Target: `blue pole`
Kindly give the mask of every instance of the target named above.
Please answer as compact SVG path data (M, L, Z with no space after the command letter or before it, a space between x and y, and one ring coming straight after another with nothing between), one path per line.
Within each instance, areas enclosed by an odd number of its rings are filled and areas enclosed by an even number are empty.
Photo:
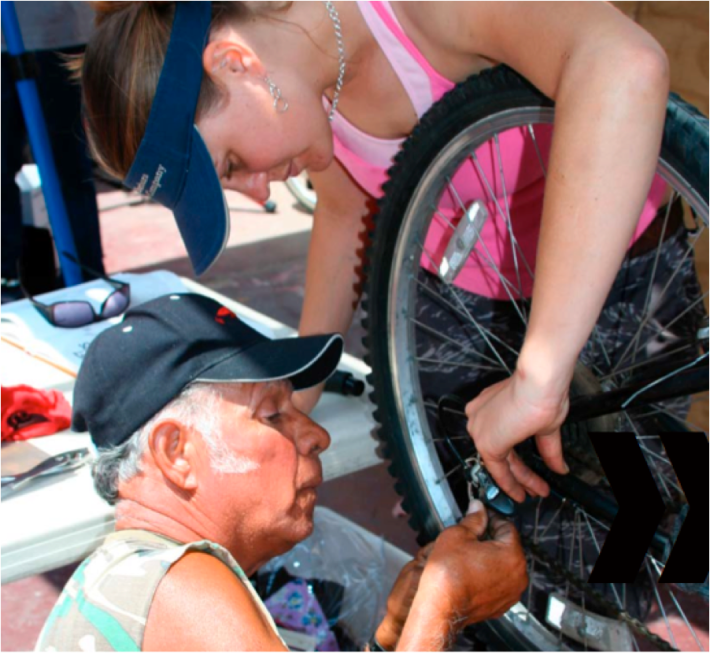
M83 282L80 268L68 258L62 255L64 251L78 259L61 188L54 161L35 81L31 79L18 79L16 85L34 158L38 166L45 200L65 284L69 287ZM22 55L25 51L24 45L13 1L2 0L1 7L2 30L5 37L8 53L12 56Z

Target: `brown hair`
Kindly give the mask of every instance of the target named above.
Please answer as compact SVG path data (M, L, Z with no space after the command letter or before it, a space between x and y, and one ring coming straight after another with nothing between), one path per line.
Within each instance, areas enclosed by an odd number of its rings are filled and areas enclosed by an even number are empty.
M126 2L107 1L91 3L96 12L96 30L86 47L85 54L69 64L83 85L84 121L90 151L96 162L111 175L122 180L129 170L144 134L169 41L175 8L175 2ZM218 29L230 21L240 21L287 8L292 3L250 2L212 2L212 19L210 30ZM224 94L206 73L203 77L195 120L220 104Z

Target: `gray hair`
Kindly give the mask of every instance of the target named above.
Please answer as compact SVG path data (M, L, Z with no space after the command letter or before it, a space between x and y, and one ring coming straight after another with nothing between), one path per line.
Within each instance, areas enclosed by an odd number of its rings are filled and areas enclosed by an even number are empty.
M148 447L148 439L155 425L161 420L174 419L187 427L199 431L209 451L211 469L218 474L230 473L235 474L249 472L259 467L254 461L237 455L224 443L221 432L216 427L218 402L222 395L224 384L196 383L186 387L183 391L134 433L123 443L115 447L98 450L98 455L92 467L92 473L95 489L102 498L112 505L117 502L119 482L126 482L143 471L143 456Z

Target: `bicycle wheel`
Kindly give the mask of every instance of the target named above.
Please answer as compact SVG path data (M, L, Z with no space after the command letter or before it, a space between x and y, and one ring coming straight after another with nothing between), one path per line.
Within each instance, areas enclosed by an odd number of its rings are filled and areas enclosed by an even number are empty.
M285 183L288 189L301 207L307 212L312 214L315 210L317 202L317 195L310 182L307 173L303 172L300 176L288 178Z
M662 150L653 189L657 202L625 259L595 329L582 352L571 387L572 415L563 428L563 445L576 487L565 486L547 472L556 497L526 502L515 517L529 560L530 585L521 602L500 620L483 624L494 644L519 650L593 649L597 650L707 648L707 606L692 589L658 584L670 541L686 510L684 495L657 434L689 430L707 432L707 290L698 283L699 251L707 262L708 185L708 120L675 96L669 101ZM472 488L468 474L476 453L461 412L441 402L451 393L465 401L511 372L524 337L534 273L534 239L539 222L554 115L554 104L511 70L500 66L466 81L433 106L407 141L392 167L372 236L364 301L367 361L373 369L371 377L381 455L388 460L411 524L425 543L462 518ZM586 434L591 431L630 431L636 434L668 510L636 583L589 585L585 582L613 519L598 506L615 504L611 491ZM540 473L547 473L530 441L518 450ZM487 294L469 291L479 276ZM467 289L458 280L469 273ZM707 267L699 275L707 286Z

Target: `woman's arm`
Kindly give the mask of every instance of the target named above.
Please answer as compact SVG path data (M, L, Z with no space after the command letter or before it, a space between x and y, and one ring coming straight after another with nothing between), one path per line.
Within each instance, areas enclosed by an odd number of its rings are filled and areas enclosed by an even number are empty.
M558 431L567 411L567 394L575 362L597 319L627 249L651 183L659 152L669 83L668 61L663 51L650 35L604 2L481 2L453 4L443 13L440 6L427 18L412 12L412 18L440 47L466 54L476 53L510 65L556 101L556 119L546 190L529 327L514 377L469 404L469 428L489 468L504 490L518 499L524 498L521 464L509 458L512 445L535 434L543 456L554 471L565 472Z
M366 224L369 215L371 198L354 183L335 159L326 171L310 176L318 197L308 256L304 302L299 329L300 336L333 332L345 333L349 329L360 295L361 269L365 244ZM294 402L301 411L308 412L315 406L323 390L323 385L294 394Z

